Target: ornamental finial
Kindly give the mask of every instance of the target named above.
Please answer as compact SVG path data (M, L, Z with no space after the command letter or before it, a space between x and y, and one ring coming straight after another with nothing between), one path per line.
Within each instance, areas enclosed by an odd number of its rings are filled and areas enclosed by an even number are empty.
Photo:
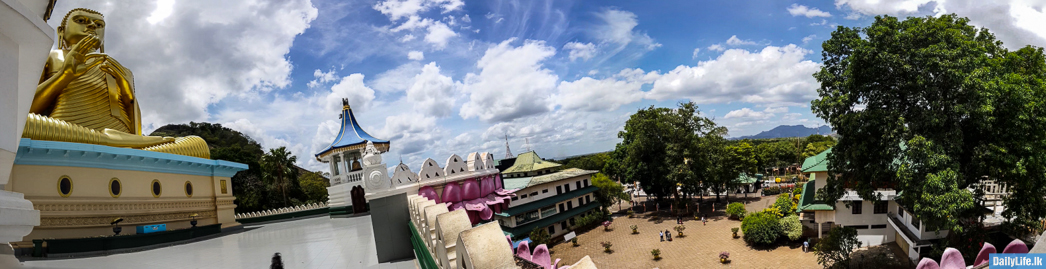
M346 98L342 98L343 108L343 110L347 110L351 109L350 104L349 106L348 99Z

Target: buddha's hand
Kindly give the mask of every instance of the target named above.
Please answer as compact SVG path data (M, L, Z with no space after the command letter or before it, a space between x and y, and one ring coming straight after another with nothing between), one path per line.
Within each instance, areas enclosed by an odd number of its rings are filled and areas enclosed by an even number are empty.
M83 66L87 61L88 57L85 57L88 53L94 50L99 46L100 42L99 38L95 35L89 35L78 42L64 55L63 70L64 74L74 79L84 74L94 65L100 64L105 61L96 61L90 66ZM90 58L99 57L97 56L93 56Z

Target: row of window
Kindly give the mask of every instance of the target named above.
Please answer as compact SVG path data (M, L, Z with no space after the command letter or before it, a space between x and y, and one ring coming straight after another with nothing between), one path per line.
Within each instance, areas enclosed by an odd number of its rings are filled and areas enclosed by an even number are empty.
M853 228L858 230L865 229L882 229L887 227L887 225L885 224L880 224L878 225L854 225L844 226L846 227Z
M551 206L528 212L520 215L516 217L516 226L536 220L548 217L555 214L573 209L574 205L573 200L569 200L564 203L558 203L558 211L556 206ZM586 204L591 203L592 195L591 194L576 198L579 206Z
M537 191L534 191L530 193L523 193L511 198L511 201L516 201L520 199L525 199L529 197L532 198L539 194ZM570 182L560 186L556 186L557 191L557 195L564 193L564 188L567 192L571 191L571 186ZM576 189L580 189L584 187L589 187L589 179L585 179L583 180L575 181ZM549 189L545 189L541 190L541 194L548 193Z
M886 214L888 210L888 202L874 202L873 214ZM854 202L849 205L851 209L853 214L857 215L862 214L863 201L857 201L859 202Z
M73 190L73 182L70 176L62 175L57 182L57 189L61 197L71 197ZM117 198L122 195L122 183L118 178L114 177L108 182L108 189L109 193L113 198ZM163 190L162 185L158 179L154 179L150 184L150 192L154 198L159 198L161 195ZM190 181L186 181L184 185L184 192L187 197L192 197L193 193L193 186ZM223 195L228 192L227 191L225 180L221 181Z
M578 217L584 217L588 215L594 213L590 211L591 212L585 212L576 216L571 218L567 221L560 222L560 229L563 230L567 230L568 228L568 222L570 227L575 225L575 219ZM556 234L555 233L555 225L552 225L547 227L547 229L550 235Z

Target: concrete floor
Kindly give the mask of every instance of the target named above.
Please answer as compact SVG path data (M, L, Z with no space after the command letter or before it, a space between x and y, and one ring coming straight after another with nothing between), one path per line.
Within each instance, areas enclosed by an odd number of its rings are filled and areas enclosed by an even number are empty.
M280 252L286 268L415 268L414 260L378 264L372 229L369 216L333 219L322 217L268 224L246 231L203 241L138 252L98 257L36 261L27 261L14 268L205 268L268 268L274 253Z

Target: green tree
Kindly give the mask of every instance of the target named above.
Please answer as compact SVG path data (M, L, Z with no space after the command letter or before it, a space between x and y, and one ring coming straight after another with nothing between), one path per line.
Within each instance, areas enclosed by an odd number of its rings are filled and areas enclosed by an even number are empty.
M551 238L549 233L545 227L540 227L535 229L531 232L529 237L531 241L531 245L535 247L542 244L548 244Z
M789 193L785 193L778 196L773 206L786 216L791 215L796 213L792 209L792 195Z
M294 164L297 159L293 154L284 147L274 149L270 149L268 153L262 157L261 163L266 181L279 190L283 198L283 206L285 207L289 205L287 193L289 189L293 192L294 188L290 182L297 182L298 174L298 169Z
M843 227L833 227L825 237L821 238L814 248L819 263L826 268L849 268L851 254L855 248L859 247L860 243L857 239L857 232L855 228Z
M597 173L591 177L591 181L594 186L598 188L596 192L596 197L603 207L604 210L609 210L612 205L623 200L630 200L630 195L624 192L624 188L621 184L610 179L601 173Z
M781 234L781 232L778 217L774 215L763 212L755 212L747 215L742 221L741 229L744 235L744 240L751 245L766 245L774 243Z
M829 177L817 196L832 205L848 188L856 190L865 200L879 200L874 191L883 186L905 191L898 202L931 227L961 232L976 216L975 196L967 189L984 176L1009 185L1010 195L1004 199L1006 225L1019 236L1033 230L1046 213L1046 155L1046 117L1039 115L1046 107L1046 62L1042 48L1027 47L1014 51L1007 50L987 29L974 27L965 19L950 14L938 17L916 17L901 21L894 17L880 16L870 26L863 28L838 27L823 45L823 67L813 76L820 82L819 99L812 101L812 112L830 123L842 137L829 156ZM831 175L845 173L842 178Z
M305 202L308 203L313 203L326 202L328 199L327 187L330 187L330 181L319 172L304 171L299 176L298 181L300 186L306 197Z
M798 215L791 215L780 219L779 224L781 228L781 235L786 237L790 240L795 241L802 237L803 227L799 219Z
M694 185L701 181L699 177L703 174L694 172L704 170L706 156L700 149L702 137L710 130L715 129L715 124L710 120L701 116L696 103L680 103L677 109L651 107L637 111L626 123L623 131L619 132L618 137L623 139L617 146L604 167L609 168L611 175L620 177L627 182L638 181L644 191L653 195L660 199L670 195L680 195L676 190L677 184Z
M726 211L727 214L730 215L738 217L739 219L743 219L747 213L745 206L741 203L736 202L728 204Z

